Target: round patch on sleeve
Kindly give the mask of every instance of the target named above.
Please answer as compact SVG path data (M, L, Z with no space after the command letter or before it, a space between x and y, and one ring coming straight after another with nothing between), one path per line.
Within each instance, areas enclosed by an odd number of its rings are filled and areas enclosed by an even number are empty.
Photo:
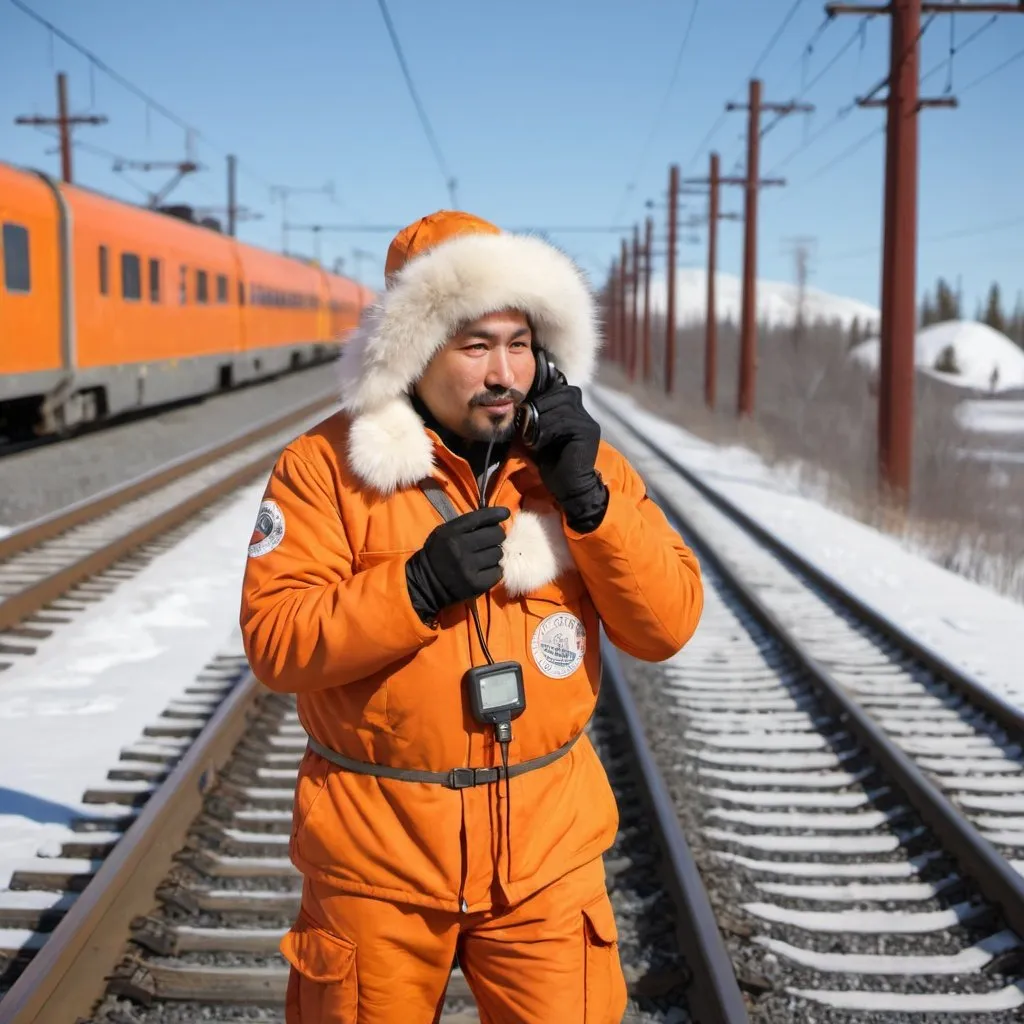
M586 630L581 620L569 612L557 612L544 618L535 629L531 641L531 653L536 664L545 675L554 678L565 678L577 670L583 662L586 649Z
M268 553L276 548L281 542L285 533L285 522L283 514L277 503L271 500L264 500L261 504L254 529L249 543L248 552L250 557L259 557Z

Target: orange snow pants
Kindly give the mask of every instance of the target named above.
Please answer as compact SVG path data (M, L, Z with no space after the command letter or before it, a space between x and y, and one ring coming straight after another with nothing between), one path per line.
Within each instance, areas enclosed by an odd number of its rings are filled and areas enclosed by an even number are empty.
M280 946L291 967L287 993L286 1023L295 1024L435 1024L439 1019L455 953L476 1001L483 1024L620 1024L628 1000L619 957L616 924L606 888L603 860L599 857L510 908L461 914L347 894L306 879L297 921Z

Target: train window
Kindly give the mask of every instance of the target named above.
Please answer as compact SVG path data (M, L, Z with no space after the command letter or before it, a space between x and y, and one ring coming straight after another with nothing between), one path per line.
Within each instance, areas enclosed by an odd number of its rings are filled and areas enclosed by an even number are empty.
M196 302L204 304L208 302L208 285L207 272L202 270L196 270Z
M186 265L180 265L179 288L179 304L184 306L187 302L187 269Z
M121 256L122 295L124 299L137 300L141 299L141 268L139 256L133 253L125 252Z
M149 285L150 301L156 303L160 302L160 260L152 258L149 261Z
M29 239L28 229L20 225L4 222L2 230L5 287L7 291L26 293L31 290Z
M217 303L226 303L228 300L228 281L225 275L221 274L217 276Z
M109 295L109 254L107 246L101 244L98 248L99 291L101 295Z
M237 286L238 302L239 306L245 306L245 289L243 281L238 281Z

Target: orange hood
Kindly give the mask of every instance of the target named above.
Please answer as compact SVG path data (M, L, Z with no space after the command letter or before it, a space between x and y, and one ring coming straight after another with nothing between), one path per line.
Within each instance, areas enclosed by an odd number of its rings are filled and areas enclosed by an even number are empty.
M538 339L573 384L584 385L592 378L600 345L597 307L583 272L563 252L539 238L507 233L479 217L457 211L439 211L404 228L391 243L386 264L387 288L343 348L340 364L342 407L353 416L346 460L353 472L370 490L386 495L429 476L434 465L432 444L407 395L434 355L465 322L508 307L528 315Z

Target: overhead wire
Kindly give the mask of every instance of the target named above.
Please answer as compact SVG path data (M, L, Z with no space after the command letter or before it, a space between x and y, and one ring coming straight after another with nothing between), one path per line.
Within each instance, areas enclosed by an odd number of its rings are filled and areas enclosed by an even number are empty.
M1014 54L1010 57L994 68L963 86L958 90L961 94L966 93L989 79L993 76L1024 57L1024 48Z
M92 66L97 67L115 81L144 102L147 106L147 115L149 109L154 110L173 123L208 144L213 148L226 155L229 151L211 139L208 135L186 121L139 87L115 70L96 54L61 29L52 22L31 8L21 0L8 0L14 7L49 30L50 33L87 58ZM268 187L272 187L268 181L239 159L235 165L250 177ZM94 84L92 84L92 102L95 103Z
M770 38L756 61L747 78L753 78L775 47L795 15L805 0L794 0L775 32ZM724 108L718 118L698 145L692 156L684 166L683 173L686 173L703 153L705 148L728 118L730 112ZM742 94L742 84L733 95L733 100Z
M923 75L920 80L921 84L927 81L945 67L949 66L951 71L954 57L965 49L981 35L996 24L999 19L999 15L993 15L959 44L951 44L950 53ZM947 92L951 90L951 80L947 85Z
M385 0L378 0L378 4L407 86L423 128L451 195L454 207L454 176L450 173L433 129L416 89Z
M863 24L873 16L869 15L865 17L864 21L858 23L852 34L843 45L823 67L818 72L811 81L803 85L797 95L797 99L801 98L823 78L827 75L850 48L860 38ZM780 113L761 130L760 137L764 138L767 134L786 118L785 114Z
M682 64L682 60L688 45L699 6L700 0L694 0L689 19L676 55L671 76L658 112L653 120L649 133L643 147L635 169L626 187L621 201L612 219L616 223L620 218L631 193L635 187L635 183L645 167L648 153L667 110Z
M849 116L858 106L859 100L855 100L839 108L831 120L802 141L798 146L782 159L774 164L767 175L774 176L777 171L788 164ZM879 132L885 132L883 127L863 137L842 153L808 178L804 182L815 180L823 173L855 153ZM917 46L937 16L932 13L921 27L914 41L909 44L903 56L910 53L913 47ZM869 99L888 84L889 79L886 75L863 99Z

